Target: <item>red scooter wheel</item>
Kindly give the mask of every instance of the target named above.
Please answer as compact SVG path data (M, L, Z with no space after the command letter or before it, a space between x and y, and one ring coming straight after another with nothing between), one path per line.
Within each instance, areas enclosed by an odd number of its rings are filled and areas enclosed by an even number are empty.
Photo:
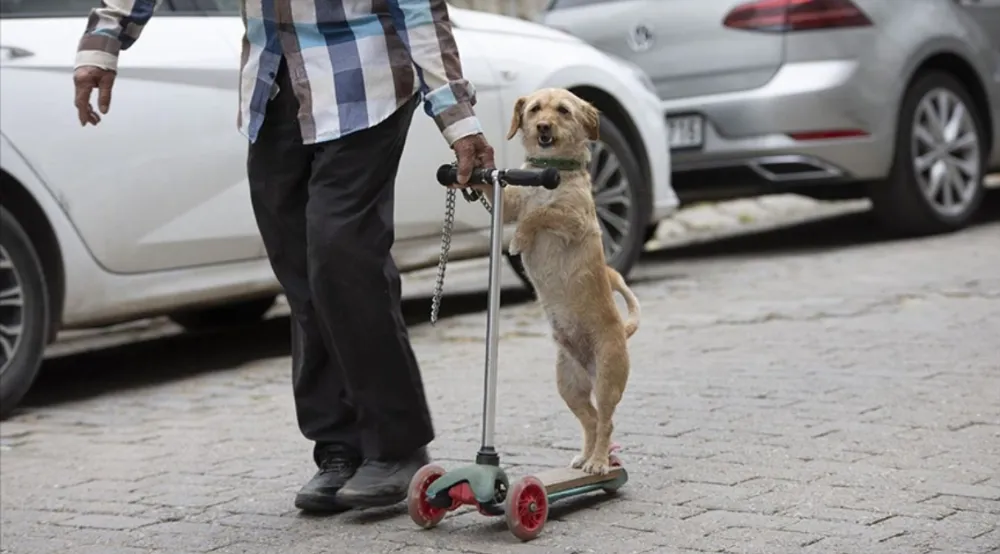
M526 476L514 484L507 495L505 511L505 517L509 528L513 535L523 541L529 541L540 535L547 520L549 509L547 493L544 484L534 476Z
M432 464L423 467L415 474L409 486L407 500L408 512L414 523L423 528L428 529L437 526L447 513L449 509L432 507L426 498L426 491L432 483L445 474L445 470L439 466Z

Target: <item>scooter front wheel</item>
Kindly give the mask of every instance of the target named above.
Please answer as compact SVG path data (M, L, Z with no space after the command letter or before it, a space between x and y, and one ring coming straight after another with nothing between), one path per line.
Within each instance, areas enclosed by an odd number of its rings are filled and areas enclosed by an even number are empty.
M442 467L432 464L423 467L415 474L409 486L407 500L408 512L414 523L423 528L429 529L437 526L448 512L448 508L438 508L431 505L427 498L426 493L431 484L446 473Z

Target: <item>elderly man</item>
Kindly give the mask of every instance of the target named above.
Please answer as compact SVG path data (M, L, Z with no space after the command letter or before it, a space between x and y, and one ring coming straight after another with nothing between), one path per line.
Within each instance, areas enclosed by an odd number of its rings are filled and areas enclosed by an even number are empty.
M494 167L493 152L474 113L475 91L463 74L445 0L243 0L244 25L238 127L249 141L247 167L252 205L271 265L291 305L293 390L300 432L314 443L314 459L320 470L296 495L295 504L301 510L335 512L354 507L386 506L404 500L410 479L429 458L425 447L435 436L419 369L400 310L400 275L389 252L394 240L393 211L394 183L413 113L421 102L458 158L460 187L465 185L474 166ZM137 40L161 0L104 0L93 11L79 46L74 77L80 123L97 125L109 110L119 54ZM97 89L97 111L90 105L93 89Z

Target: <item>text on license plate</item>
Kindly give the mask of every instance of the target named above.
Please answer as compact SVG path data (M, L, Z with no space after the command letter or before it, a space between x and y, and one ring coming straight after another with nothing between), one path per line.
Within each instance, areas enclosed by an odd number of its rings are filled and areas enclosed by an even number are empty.
M667 118L669 141L669 145L671 149L695 148L703 145L704 138L703 133L704 124L702 116L696 115L691 115L689 116L676 116Z

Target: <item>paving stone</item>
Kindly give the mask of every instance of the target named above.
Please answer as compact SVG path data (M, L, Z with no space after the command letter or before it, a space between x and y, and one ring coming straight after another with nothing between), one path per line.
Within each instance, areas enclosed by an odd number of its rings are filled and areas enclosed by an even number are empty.
M89 546L79 546L74 548L73 553L76 554L144 554L148 551L139 548L125 547L119 547L97 546L91 545Z
M881 542L897 535L899 531L894 528L871 524L866 525L841 521L834 521L815 519L800 519L794 523L782 527L783 530L816 535L826 537L851 537L855 539L862 539L868 542Z
M135 529L157 523L156 520L138 518L122 516L95 514L82 515L63 521L56 522L57 524L72 527L117 530Z
M896 536L881 543L890 548L894 548L896 552L926 551L941 550L958 554L987 554L995 547L984 544L972 538L938 534L931 531L905 531Z
M800 554L923 554L931 554L935 552L932 546L910 545L907 550L900 550L898 544L892 544L884 542L879 542L857 537L829 536L800 549ZM956 554L954 551L949 554Z
M932 482L930 483L921 483L914 486L915 489L946 495L974 498L996 501L1000 501L1000 488L981 485L965 485L957 483L939 482Z
M52 523L69 520L77 515L75 513L57 512L29 509L8 508L5 507L0 515L2 518L2 525L15 524L19 522L30 521L38 523Z
M730 527L708 537L713 541L718 541L723 544L722 551L737 554L756 552L801 552L802 548L818 541L824 537L818 535L771 529L762 529L754 527Z
M820 523L833 522L843 522L865 526L887 518L884 514L874 511L837 508L811 504L797 506L787 509L782 515L808 521Z
M963 510L997 515L1000 518L1000 501L996 501L970 497L946 495L940 495L928 499L923 502L926 504L934 504L954 510Z

